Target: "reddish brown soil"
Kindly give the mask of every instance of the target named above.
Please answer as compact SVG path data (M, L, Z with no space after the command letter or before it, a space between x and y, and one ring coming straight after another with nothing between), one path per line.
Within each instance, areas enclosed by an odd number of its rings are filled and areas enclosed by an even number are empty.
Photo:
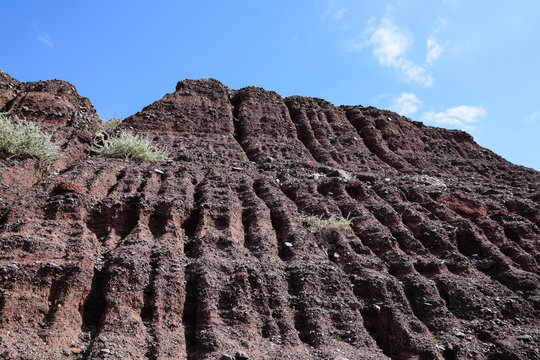
M21 115L44 126L62 146L63 156L53 164L41 165L35 160L0 162L0 358L5 359L401 359L540 359L540 172L514 165L478 145L464 132L428 127L388 111L363 106L335 106L319 98L286 97L258 88L231 90L214 80L187 80L179 83L176 90L125 120L123 126L148 135L154 142L170 147L174 160L163 165L91 157L88 151L89 136L100 121L88 100L79 96L71 84L57 80L23 84L0 72L0 109ZM298 218L301 212L326 217L336 215L351 218L350 228L309 233Z

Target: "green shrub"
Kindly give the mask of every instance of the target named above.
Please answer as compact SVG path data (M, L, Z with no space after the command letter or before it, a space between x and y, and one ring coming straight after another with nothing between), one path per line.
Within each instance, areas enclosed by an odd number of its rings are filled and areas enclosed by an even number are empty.
M100 157L113 158L123 158L131 160L147 161L152 162L164 162L170 159L168 150L154 145L144 136L123 131L116 135L112 135L105 137L103 135L104 131L101 136L97 132L91 150L94 154Z
M14 158L22 159L25 158L36 158L43 162L55 161L60 155L60 147L51 140L51 135L44 132L35 124L24 119L14 116L9 116L4 113L0 113L0 152L3 158L9 159Z
M322 231L333 230L341 230L345 229L351 225L351 220L340 216L332 215L330 218L326 219L321 216L308 215L304 213L300 213L300 219L301 223L307 228L309 232L313 233L317 233Z

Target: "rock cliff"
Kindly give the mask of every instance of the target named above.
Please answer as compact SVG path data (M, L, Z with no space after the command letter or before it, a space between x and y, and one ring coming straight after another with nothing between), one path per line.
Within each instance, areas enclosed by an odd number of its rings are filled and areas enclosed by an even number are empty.
M512 164L477 144L468 133L426 126L391 112L363 106L335 106L321 99L295 96L287 98L254 86L233 91L214 79L179 81L176 90L124 120L121 126L170 148L173 160L162 164L96 158L89 154L88 144L100 121L89 100L80 96L71 84L58 80L22 83L0 72L0 108L40 124L62 146L62 157L47 166L33 159L0 162L0 358L5 359L344 359L540 359L540 173ZM308 230L301 221L301 213L328 219L333 215L351 220L345 229Z

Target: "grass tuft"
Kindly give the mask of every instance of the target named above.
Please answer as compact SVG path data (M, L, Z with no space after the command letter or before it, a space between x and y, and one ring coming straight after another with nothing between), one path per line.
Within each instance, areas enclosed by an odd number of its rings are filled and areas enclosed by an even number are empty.
M32 158L36 158L43 162L49 162L58 159L60 155L60 147L51 140L51 135L44 132L35 124L17 116L9 116L5 113L0 113L0 152L2 157L7 159L18 158L16 159Z
M101 123L96 131L96 136L99 134L111 134L115 132L119 127L122 122L122 120L117 118L113 118L109 120Z
M345 218L341 216L332 215L330 218L326 219L321 216L309 215L304 213L300 213L300 219L301 223L307 228L309 232L313 233L317 233L322 231L333 230L342 230L347 228L351 225L351 221L349 218Z
M118 134L105 138L99 143L94 142L90 149L96 155L100 157L111 158L122 158L132 160L155 162L164 162L170 160L170 155L168 150L152 144L149 139L142 135L128 133L130 132L122 131Z

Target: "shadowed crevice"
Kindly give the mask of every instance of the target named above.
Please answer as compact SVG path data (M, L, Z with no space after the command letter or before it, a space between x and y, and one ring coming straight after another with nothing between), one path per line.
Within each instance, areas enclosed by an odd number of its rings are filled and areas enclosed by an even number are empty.
M82 332L90 332L93 338L99 333L101 322L105 312L107 303L106 302L105 293L107 280L106 279L106 275L103 269L94 268L94 274L92 280L90 291L83 304L81 309L82 315Z
M182 320L184 328L184 332L187 358L189 360L197 358L197 346L198 342L197 337L197 332L198 292L198 288L196 276L193 272L193 266L187 266L185 274L186 276L186 294L183 312L182 315Z

